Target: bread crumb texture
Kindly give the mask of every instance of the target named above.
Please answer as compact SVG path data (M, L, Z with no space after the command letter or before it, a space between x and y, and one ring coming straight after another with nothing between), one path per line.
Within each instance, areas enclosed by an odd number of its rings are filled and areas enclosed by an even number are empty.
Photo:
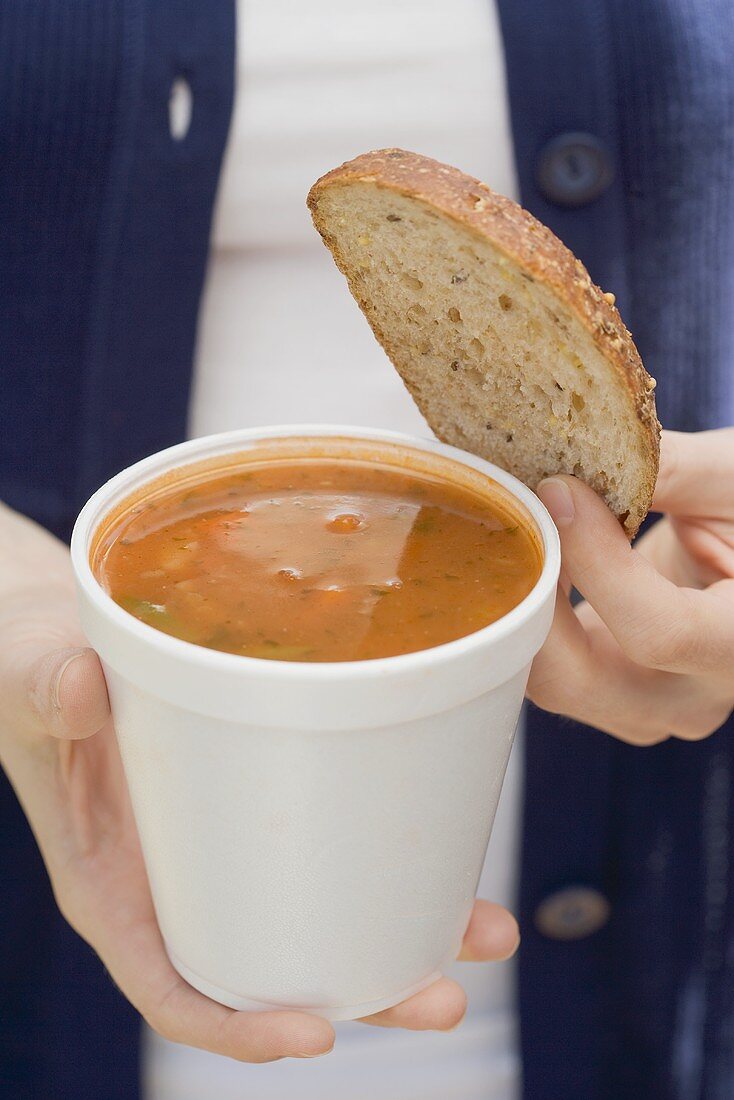
M500 465L534 489L543 478L558 473L574 474L602 495L632 537L648 511L657 474L660 429L655 413L654 388L610 295L593 285L584 267L554 235L520 206L453 168L403 150L383 150L360 157L321 177L307 198L315 224L371 326L437 437Z

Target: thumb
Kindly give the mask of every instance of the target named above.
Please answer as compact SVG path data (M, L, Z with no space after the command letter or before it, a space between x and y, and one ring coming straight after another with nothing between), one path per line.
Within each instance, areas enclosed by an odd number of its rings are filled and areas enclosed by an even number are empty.
M18 700L22 708L23 702L32 729L62 739L84 739L96 733L109 718L109 704L103 671L97 654L91 648L62 648L31 657L28 662L26 675L21 675L19 687L26 698Z
M656 570L652 563L630 545L620 525L602 500L585 484L572 477L555 476L539 484L537 492L558 526L564 567L573 584L604 622L628 657L639 664L672 672L713 671L719 668L722 653L729 653L734 642L734 626L730 617L722 616L719 601L677 586Z

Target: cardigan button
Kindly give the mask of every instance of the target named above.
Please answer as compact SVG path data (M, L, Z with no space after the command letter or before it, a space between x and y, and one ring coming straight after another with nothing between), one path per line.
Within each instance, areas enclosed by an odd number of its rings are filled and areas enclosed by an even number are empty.
M601 195L611 183L614 175L612 159L607 147L594 135L581 132L570 132L556 136L541 150L536 165L536 181L539 189L546 199L556 205L567 207L578 207L588 204Z
M608 921L610 914L610 905L608 899L598 890L585 886L570 886L551 894L540 903L535 912L534 922L538 931L550 939L566 941L578 940L591 935L601 929Z

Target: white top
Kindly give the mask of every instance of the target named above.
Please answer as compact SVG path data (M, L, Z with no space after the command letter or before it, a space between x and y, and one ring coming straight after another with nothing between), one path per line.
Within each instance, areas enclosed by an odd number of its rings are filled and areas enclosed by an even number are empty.
M350 423L427 434L427 427L376 341L312 226L304 201L311 182L330 168L372 147L402 146L457 165L509 196L517 193L504 75L503 53L495 6L485 0L310 0L239 0L238 94L217 206L212 253L200 324L191 427L192 436L258 424L314 421ZM455 974L469 992L470 1012L454 1034L410 1033L339 1023L335 1052L321 1059L249 1066L146 1036L145 1100L430 1100L513 1100L520 1088L512 964L457 964ZM521 780L519 752L513 752L479 894L513 905Z

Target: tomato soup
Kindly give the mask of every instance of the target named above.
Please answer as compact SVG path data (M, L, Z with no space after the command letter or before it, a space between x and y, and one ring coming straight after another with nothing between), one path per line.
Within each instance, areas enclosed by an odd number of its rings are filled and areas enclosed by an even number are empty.
M239 465L208 469L154 489L147 496L120 508L100 533L91 557L96 579L120 606L155 629L205 647L243 656L289 661L336 662L386 657L434 647L472 633L505 615L532 590L543 566L537 536L504 499L430 473L349 458L306 457L258 461L248 454Z

